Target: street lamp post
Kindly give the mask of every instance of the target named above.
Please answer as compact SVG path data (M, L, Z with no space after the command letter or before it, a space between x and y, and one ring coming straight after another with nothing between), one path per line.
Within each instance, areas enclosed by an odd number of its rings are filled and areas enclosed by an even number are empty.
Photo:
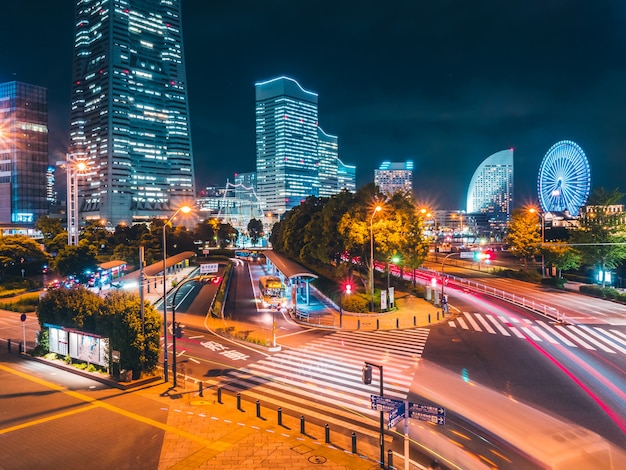
M384 468L385 455L384 446L384 411L381 406L380 415L380 443L379 441L380 449L380 464L381 468ZM365 364L365 368L370 368L375 367L379 369L380 377L380 397L384 398L383 371L383 366L371 363L366 361ZM371 383L371 372L369 381L363 383Z
M534 208L532 208L528 211L532 213L536 213L539 215L541 223L541 244L542 248L545 242L545 214ZM542 257L542 278L545 277L545 256L542 249L542 251L541 255Z
M176 341L178 336L176 335L178 334L175 313L176 315L176 296L180 288L185 284L189 282L198 282L198 277L193 277L195 278L186 279L177 285L172 298L172 323L173 327L172 338L172 350L173 354L172 359L173 387L173 388L177 388L177 350Z
M166 242L166 227L176 216L179 212L188 213L192 210L189 206L182 206L176 210L172 216L164 223L162 236L163 250L163 319L164 331L163 335L164 339L164 378L165 382L169 382L168 346L167 339L167 289L166 285L167 271L166 273L167 267L166 261L167 257Z
M382 207L379 205L375 207L370 220L370 263L369 278L369 282L371 293L371 298L370 311L374 311L374 275L373 271L374 267L374 249L373 226L373 220L376 213L381 211Z

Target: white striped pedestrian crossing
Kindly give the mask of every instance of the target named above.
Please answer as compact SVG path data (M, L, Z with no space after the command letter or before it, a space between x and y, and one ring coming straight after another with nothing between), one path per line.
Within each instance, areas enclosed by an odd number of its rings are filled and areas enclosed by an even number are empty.
M373 383L365 386L362 382L362 368L365 362L384 365L384 394L389 397L403 400L407 398L415 369L421 356L430 330L426 327L412 330L340 332L327 335L295 348L286 348L268 358L249 364L247 368L230 371L223 385L227 390L244 393L252 397L259 397L265 402L300 410L311 408L310 412L326 413L355 420L354 411L374 417L379 413L370 408L370 394L378 395L380 386L375 369Z
M448 321L448 325L454 328L459 327L464 330L470 330L511 337L513 335L520 339L529 339L536 342L547 342L551 344L561 344L574 348L580 347L592 351L602 351L610 354L619 353L626 354L626 333L615 329L606 329L598 327L592 327L585 325L557 325L541 320L521 319L510 316L463 312L461 316Z

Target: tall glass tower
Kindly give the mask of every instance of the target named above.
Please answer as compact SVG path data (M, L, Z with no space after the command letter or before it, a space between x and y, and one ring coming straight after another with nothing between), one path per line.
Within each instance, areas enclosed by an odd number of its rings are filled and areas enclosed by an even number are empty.
M467 195L467 214L474 214L481 213L486 214L489 221L493 223L507 223L510 219L513 202L513 187L514 153L513 149L507 149L493 154L484 160L477 168L470 182Z
M46 174L48 166L48 112L46 88L15 81L0 84L0 223L7 223L32 226L38 218L48 213L48 203L46 199Z
M181 205L195 199L194 175L183 45L180 0L77 0L76 7L69 160L86 163L86 169L77 178L80 220L101 219L112 225L150 220L155 217L167 218Z
M264 210L279 215L298 205L309 196L319 196L318 159L318 97L316 93L304 90L295 80L284 76L255 84L256 96L256 145L257 193L264 205Z

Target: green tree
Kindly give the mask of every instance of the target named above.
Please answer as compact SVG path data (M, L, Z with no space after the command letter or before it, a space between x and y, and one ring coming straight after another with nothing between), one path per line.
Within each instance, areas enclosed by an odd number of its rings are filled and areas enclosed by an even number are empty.
M43 235L44 244L46 244L54 239L58 235L65 232L59 219L50 218L49 216L43 216L38 218L35 224L36 229L41 231ZM66 236L67 239L67 233Z
M623 198L624 194L618 191L606 192L602 187L593 192L589 199L588 204L581 212L579 219L579 229L572 234L570 241L582 254L583 263L603 272L617 268L626 257L626 229L624 223L626 216L623 210L615 210ZM603 276L601 285L605 287L605 281Z
M508 243L510 252L524 263L524 268L526 270L529 258L538 254L541 241L541 236L540 223L537 214L524 210L515 210L512 215L509 226L508 233L505 238L505 242Z
M56 289L47 291L46 295L41 299L37 311L38 319L42 329L46 323L69 328L77 328L89 332L99 334L105 334L104 330L98 327L97 317L102 308L103 303L103 299L96 294L88 290L81 287L76 287L71 289Z
M57 255L53 262L53 268L58 271L63 276L72 274L79 275L88 270L95 271L97 267L97 261L95 249L91 246L87 240L80 240L78 245L70 245L63 248Z
M0 236L0 280L5 273L14 274L18 275L22 269L26 269L33 266L40 266L48 262L48 257L42 250L39 244L29 237L22 235L13 235L9 236Z
M580 252L566 243L560 242L552 243L542 248L541 252L545 257L545 263L549 266L554 266L557 270L557 278L562 278L562 272L565 271L578 269L580 267L582 260L582 256Z
M255 218L251 218L247 226L247 230L251 241L254 247L263 235L263 226L262 221Z

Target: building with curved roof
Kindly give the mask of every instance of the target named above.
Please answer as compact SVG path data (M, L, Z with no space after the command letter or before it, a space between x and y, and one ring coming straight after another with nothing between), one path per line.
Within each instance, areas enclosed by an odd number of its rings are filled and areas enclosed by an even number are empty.
M483 161L475 171L469 185L467 196L467 214L485 214L490 223L506 223L510 218L513 201L513 186L514 152L512 148L494 153Z

